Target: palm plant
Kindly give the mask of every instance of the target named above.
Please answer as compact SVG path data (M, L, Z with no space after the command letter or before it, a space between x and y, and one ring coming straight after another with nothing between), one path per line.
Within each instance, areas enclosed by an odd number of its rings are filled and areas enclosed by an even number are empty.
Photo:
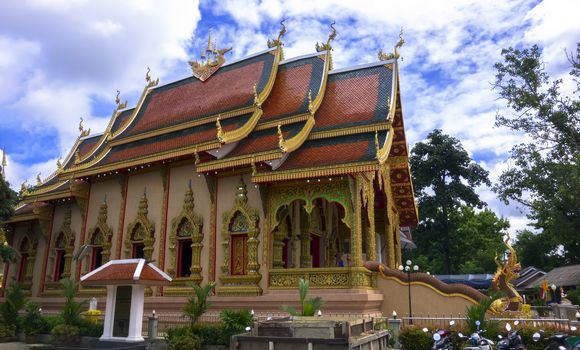
M208 309L211 304L209 303L208 299L211 293L215 286L215 283L209 283L202 287L196 284L192 284L194 291L194 295L190 296L188 300L183 309L184 316L190 318L191 324L195 324L201 315Z
M60 282L63 287L63 292L65 299L65 303L61 312L61 315L63 319L65 324L72 325L79 325L81 321L81 317L80 316L82 311L81 309L83 304L87 303L87 299L80 302L74 301L74 296L77 289L77 283L71 279L67 278L60 281Z
M320 297L316 297L305 300L309 290L309 282L306 280L301 278L299 281L299 291L300 301L302 312L300 313L293 307L285 305L282 306L282 310L289 313L292 316L314 316L324 303L323 299Z
M476 304L468 307L466 311L466 321L468 330L470 333L475 332L478 328L476 322L479 321L480 323L479 328L488 330L488 334L493 333L498 326L497 323L490 320L486 320L486 314L489 309L494 301L500 298L503 295L500 293L491 293L489 298L485 298Z

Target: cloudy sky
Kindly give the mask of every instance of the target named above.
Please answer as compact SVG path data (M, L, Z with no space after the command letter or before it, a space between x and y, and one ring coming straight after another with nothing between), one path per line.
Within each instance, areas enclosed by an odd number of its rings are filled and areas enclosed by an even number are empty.
M116 89L130 104L135 104L145 83L144 77L147 67L151 67L153 77L160 77L162 84L190 75L187 59L197 57L210 28L220 47L232 46L231 60L266 48L267 38L276 38L281 18L287 18L287 33L284 39L286 58L313 52L315 43L327 39L330 23L335 19L338 32L333 54L335 68L375 62L378 49L391 51L402 26L406 43L401 52L401 87L409 145L424 139L431 130L438 128L458 138L476 161L490 171L493 181L509 165L508 152L512 145L522 140L521 136L493 126L496 113L509 113L491 88L494 77L493 64L501 59L500 50L509 46L526 47L536 43L544 48L546 68L554 76L565 77L569 69L564 50L573 50L580 37L580 2L574 0L514 1L391 1L338 1L222 0L217 2L184 0L167 1L141 0L3 0L0 4L0 147L5 147L8 159L7 178L16 190L25 178L32 184L38 171L46 176L54 171L56 160L66 156L78 134L78 121L82 117L93 132L103 131L113 111ZM516 206L503 206L488 188L480 188L479 193L497 214L509 218L513 231L525 227L527 220Z

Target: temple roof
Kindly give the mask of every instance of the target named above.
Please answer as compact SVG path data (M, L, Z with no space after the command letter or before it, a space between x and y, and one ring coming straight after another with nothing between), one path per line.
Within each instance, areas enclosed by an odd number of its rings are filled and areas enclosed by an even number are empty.
M213 67L211 73L202 79L196 75L161 86L147 74L145 87L137 104L130 108L117 97L117 105L103 134L91 135L79 125L80 135L69 154L56 172L25 196L25 201L56 200L74 195L77 180L89 181L92 176L109 175L176 159L194 159L198 172L219 171L241 167L252 168L252 182L267 182L365 172L387 171L394 189L395 203L401 214L401 224L415 225L418 221L410 173L398 78L397 56L380 56L380 62L332 71L330 37L328 43L317 47L318 52L284 61L280 42L269 49L233 62Z

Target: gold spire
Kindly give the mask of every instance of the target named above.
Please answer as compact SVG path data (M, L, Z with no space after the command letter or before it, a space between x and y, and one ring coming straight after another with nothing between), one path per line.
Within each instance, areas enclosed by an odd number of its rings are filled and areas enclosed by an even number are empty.
M5 147L3 148L2 165L2 172L1 174L4 179L6 178L5 173L5 169L7 165L6 154Z
M280 22L281 28L279 32L277 39L273 40L268 39L267 44L268 48L272 48L277 46L281 51L283 44L281 40L285 33L286 33L286 29L285 24L286 19L284 19ZM283 51L280 59L282 60L284 59L283 55Z
M384 53L382 49L380 49L378 53L378 57L380 61L384 61L393 59L397 59L401 56L398 50L402 47L405 42L404 38L403 37L403 29L401 26L401 30L399 34L399 39L394 48L394 53L390 53L388 54Z
M201 62L190 60L188 62L192 70L193 76L204 82L208 78L225 63L225 54L233 49L232 48L218 49L217 43L214 40L212 48L212 36L210 31L208 36L207 47L201 50ZM213 59L211 59L212 53L213 55Z
M221 142L223 141L223 137L224 133L221 124L221 113L216 120L217 136L216 134L217 139Z
M115 97L115 102L117 106L117 111L123 109L127 106L127 100L126 100L123 102L122 103L119 96L121 91L117 90L116 99Z

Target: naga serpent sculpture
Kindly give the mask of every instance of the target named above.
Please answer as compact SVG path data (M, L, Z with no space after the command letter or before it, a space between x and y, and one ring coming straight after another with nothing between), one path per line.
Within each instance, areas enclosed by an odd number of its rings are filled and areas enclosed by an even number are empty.
M513 247L509 243L509 236L507 236L504 243L508 250L507 253L507 258L501 263L496 254L495 261L498 268L492 280L492 289L496 292L501 292L505 293L505 296L494 301L490 308L492 312L496 314L509 313L520 313L523 300L519 293L515 289L512 284L511 281L519 277L521 266L518 261L517 254Z

